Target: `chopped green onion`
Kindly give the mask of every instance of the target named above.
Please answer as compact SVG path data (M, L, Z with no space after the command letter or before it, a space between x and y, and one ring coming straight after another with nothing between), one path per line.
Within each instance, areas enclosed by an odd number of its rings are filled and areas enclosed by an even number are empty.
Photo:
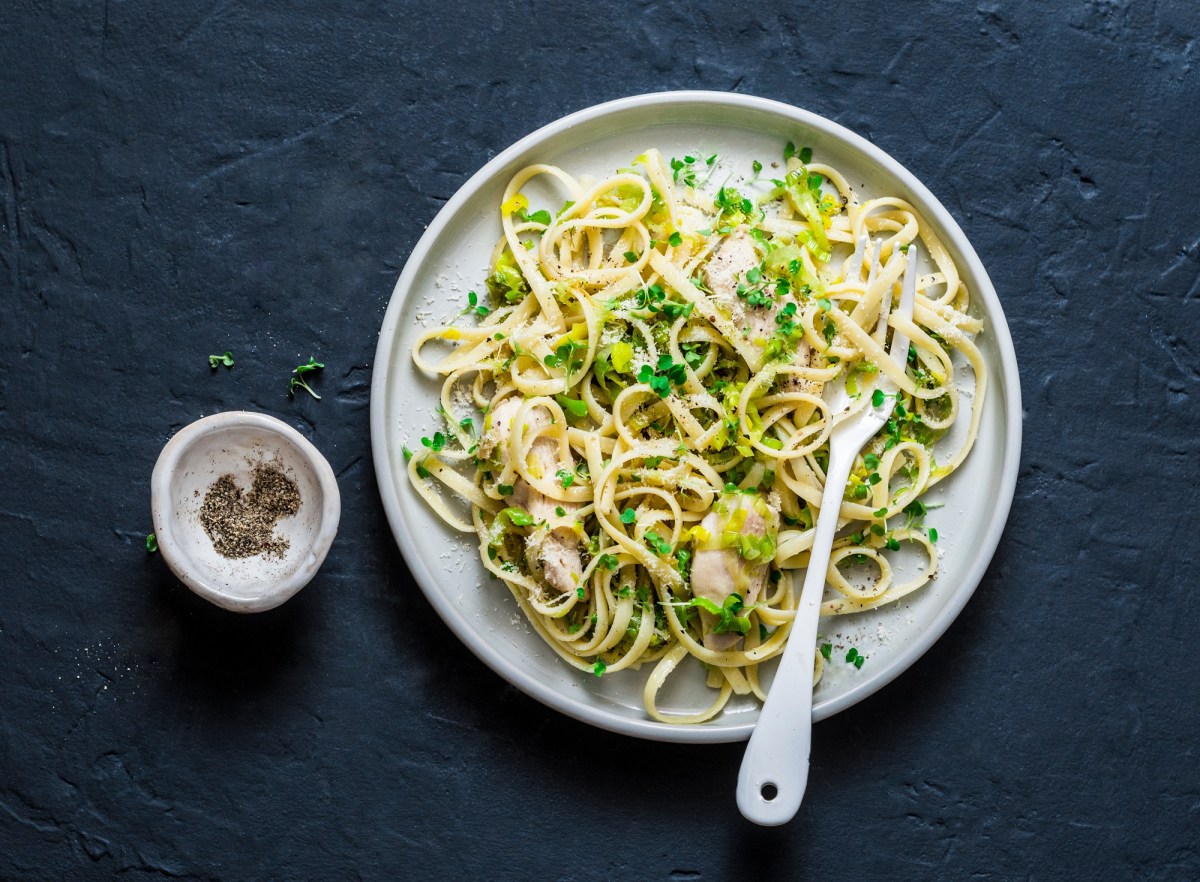
M532 515L518 508L510 507L502 510L498 513L497 518L506 517L513 526L530 526L534 524L535 520Z
M588 412L588 408L586 403L579 399L574 399L560 394L556 394L555 399L570 415L577 418L581 418L587 416Z

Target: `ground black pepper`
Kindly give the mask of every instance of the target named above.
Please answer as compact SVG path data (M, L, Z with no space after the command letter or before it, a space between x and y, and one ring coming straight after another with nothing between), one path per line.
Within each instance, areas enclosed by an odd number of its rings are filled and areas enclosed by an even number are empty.
M232 474L221 475L207 490L200 511L200 521L218 553L227 558L236 559L262 554L281 558L289 546L289 540L275 535L274 528L279 519L297 514L302 503L298 485L274 463L260 463L255 468L251 489L244 493Z

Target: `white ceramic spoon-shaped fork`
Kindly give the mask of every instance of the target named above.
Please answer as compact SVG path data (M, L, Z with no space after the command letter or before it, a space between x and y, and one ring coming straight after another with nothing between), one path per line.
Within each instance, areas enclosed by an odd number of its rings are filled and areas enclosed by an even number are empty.
M806 788L811 746L813 665L820 610L828 564L838 524L844 490L854 462L863 445L875 435L891 416L896 395L887 393L879 406L870 401L861 410L837 424L830 435L830 452L820 510L815 527L808 566L796 614L774 681L747 747L738 779L737 802L741 813L750 821L770 827L791 821L799 807ZM915 296L916 246L909 246L898 313L911 321ZM894 329L887 355L898 365L905 365L909 347L908 336ZM892 301L890 284L881 301L879 328L881 335L885 332ZM850 401L843 391L836 396L842 407L831 406L831 414L841 413ZM878 248L873 249L871 279L878 269ZM880 373L885 393L897 391ZM851 265L861 266L860 258Z

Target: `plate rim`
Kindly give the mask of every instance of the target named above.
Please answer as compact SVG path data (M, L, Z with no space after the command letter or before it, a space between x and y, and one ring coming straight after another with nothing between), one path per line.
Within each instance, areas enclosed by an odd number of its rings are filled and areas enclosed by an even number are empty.
M971 565L956 580L960 585L930 623L886 668L833 698L813 705L814 722L830 717L877 692L909 668L936 643L962 611L984 577L1002 537L1014 497L1022 443L1021 389L1015 350L999 296L966 233L937 197L908 169L884 150L841 124L813 112L772 99L730 92L688 90L645 93L592 105L543 125L496 155L468 178L432 219L410 253L388 300L376 347L370 392L370 436L376 481L389 527L418 586L444 623L472 653L506 681L543 704L570 717L608 731L655 741L682 743L721 743L747 740L756 720L717 728L704 725L687 726L623 717L557 691L475 637L474 629L447 595L432 588L437 584L406 525L389 460L385 397L394 365L389 358L409 288L442 233L464 203L499 170L524 152L582 123L658 105L689 104L723 106L780 116L844 143L903 182L928 211L932 225L954 243L973 276L982 284L972 293L986 303L990 333L998 349L1004 399L1003 455L998 477L1002 495L993 500L992 515Z

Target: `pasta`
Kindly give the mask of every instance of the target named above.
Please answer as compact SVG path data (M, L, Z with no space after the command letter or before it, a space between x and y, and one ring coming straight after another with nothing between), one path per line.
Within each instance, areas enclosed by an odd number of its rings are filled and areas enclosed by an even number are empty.
M649 717L671 723L698 723L716 716L735 693L764 698L758 666L782 651L788 636L820 500L830 432L845 413L832 413L823 392L842 383L857 408L881 394L881 374L899 389L892 419L862 451L845 491L821 614L851 614L893 602L923 587L937 573L936 531L924 525L922 495L964 462L978 431L988 374L973 340L983 325L969 313L969 293L947 251L912 206L896 196L861 200L838 170L788 146L781 179L760 181L761 165L736 187L712 183L718 157L666 158L653 149L604 179L576 178L554 165L532 164L511 178L500 206L501 228L482 295L472 291L460 320L422 333L412 353L417 368L443 378L439 408L446 426L407 455L407 477L436 513L454 529L477 536L482 566L505 583L533 628L571 666L600 676L650 665L643 696ZM888 321L912 340L903 370L886 358L886 328L874 331L886 286L897 286L912 242L928 257L911 322L893 313ZM712 702L687 714L657 706L663 684L689 655L707 666ZM536 178L562 192L562 204L533 211L525 192ZM920 557L919 572L903 578L892 561L904 548ZM879 249L879 271L868 282L868 255L852 246L864 235ZM820 679L823 659L814 646L814 677ZM942 443L957 422L953 449Z

